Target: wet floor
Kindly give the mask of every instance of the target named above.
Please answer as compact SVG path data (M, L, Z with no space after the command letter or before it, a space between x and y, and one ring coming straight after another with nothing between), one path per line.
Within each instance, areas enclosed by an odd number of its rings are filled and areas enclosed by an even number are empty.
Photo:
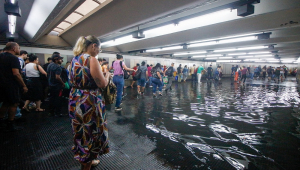
M249 81L244 85L240 85L234 82L229 79L225 79L220 82L209 81L199 84L190 82L174 84L172 92L164 93L164 97L153 98L149 87L144 96L137 96L135 89L126 89L127 96L123 102L123 110L119 115L119 121L125 124L134 124L133 131L139 135L145 135L156 143L156 148L152 153L173 169L298 169L300 166L300 147L299 128L300 122L299 116L295 111L300 101L297 85L294 79L290 78L281 83L277 83L258 80Z
M151 88L146 88L145 96L138 96L135 88L129 88L125 89L126 96L124 98L121 112L114 112L114 106L107 107L110 144L111 150L109 154L100 157L101 164L93 169L109 170L120 169L124 170L141 169L145 170L168 169L256 169L266 170L283 169L291 170L300 168L300 115L297 107L300 103L299 93L300 89L292 77L280 84L259 80L249 81L243 87L227 78L219 82L203 82L199 84L190 82L173 84L173 90L167 93L163 92L163 97L152 98ZM79 169L79 163L74 160L71 150L72 142L72 135L69 117L48 117L47 112L43 113L32 112L23 114L24 119L17 123L25 128L23 131L12 133L0 133L0 169L9 170L29 169L48 170L59 169L64 170L68 169L73 170ZM67 113L67 104L64 105L63 113ZM42 106L47 109L47 102Z

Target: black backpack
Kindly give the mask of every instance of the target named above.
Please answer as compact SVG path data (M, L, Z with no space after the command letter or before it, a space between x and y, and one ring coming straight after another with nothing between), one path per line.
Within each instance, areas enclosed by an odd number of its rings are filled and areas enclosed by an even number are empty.
M128 79L130 77L130 73L126 70L124 69L122 65L122 61L120 61L120 65L124 73L124 79ZM114 62L113 60L112 65L113 67Z
M173 77L173 70L174 72L173 67L169 67L166 72L166 75L169 77Z
M140 68L141 67L139 67L136 72L134 76L134 79L135 77L138 81L141 77L142 72Z
M155 78L159 78L157 74L157 70L154 66L151 70L152 77Z
M68 73L66 69L62 67L62 71L60 76L62 80L64 83L67 82L68 82Z

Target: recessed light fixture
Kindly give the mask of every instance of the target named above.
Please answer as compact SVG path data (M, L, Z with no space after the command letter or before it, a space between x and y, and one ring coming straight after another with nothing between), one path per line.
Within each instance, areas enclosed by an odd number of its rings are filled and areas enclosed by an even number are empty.
M241 60L216 60L217 63L234 63L241 62Z
M177 53L173 54L176 56L187 55L200 54L204 54L208 52L204 51L197 51L199 52L195 52L181 53Z

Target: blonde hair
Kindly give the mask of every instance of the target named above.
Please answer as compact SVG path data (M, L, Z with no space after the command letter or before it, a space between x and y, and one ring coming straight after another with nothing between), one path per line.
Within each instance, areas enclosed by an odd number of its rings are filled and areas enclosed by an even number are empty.
M77 41L73 49L73 52L75 56L77 56L87 51L87 47L92 44L96 43L99 47L100 46L100 42L99 39L94 36L90 35L85 37L84 36L80 36Z

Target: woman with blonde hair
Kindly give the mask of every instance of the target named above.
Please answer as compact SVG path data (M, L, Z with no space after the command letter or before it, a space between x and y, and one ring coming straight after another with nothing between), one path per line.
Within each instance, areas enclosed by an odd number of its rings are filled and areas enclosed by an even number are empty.
M101 92L99 88L103 88L108 85L110 74L108 73L104 76L100 65L96 57L100 51L100 41L95 37L90 35L86 37L82 36L78 39L73 51L75 56L70 64L69 73L70 82L72 87L69 98L69 115L71 119L73 134L73 145L72 149L75 154L74 158L80 162L82 170L89 170L93 166L98 165L100 161L96 158L100 155L105 154L109 152L108 141L108 134L106 117L104 101L102 101Z

